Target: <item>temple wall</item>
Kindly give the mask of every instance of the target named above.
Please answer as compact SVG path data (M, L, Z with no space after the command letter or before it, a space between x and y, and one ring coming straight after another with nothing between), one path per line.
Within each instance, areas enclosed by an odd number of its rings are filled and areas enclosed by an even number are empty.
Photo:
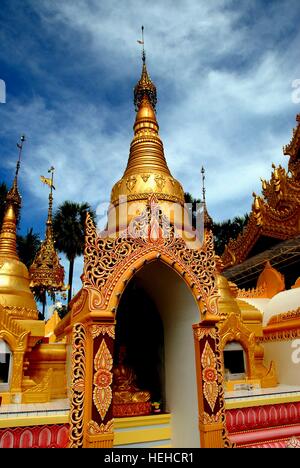
M198 407L194 345L192 325L199 322L200 318L197 304L184 281L174 272L163 264L156 262L143 268L137 275L143 281L143 286L155 302L163 321L165 345L165 381L167 409L171 414L171 427L172 447L181 448L191 448L200 446L198 423Z
M293 339L295 340L283 341L271 342L263 343L264 348L265 352L265 362L275 361L277 372L279 384L284 385L295 385L300 386L300 339Z

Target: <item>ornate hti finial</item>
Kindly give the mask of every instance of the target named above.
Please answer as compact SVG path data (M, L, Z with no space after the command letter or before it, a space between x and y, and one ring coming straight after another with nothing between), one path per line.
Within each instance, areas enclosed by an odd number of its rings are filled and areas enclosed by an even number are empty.
M13 259L19 259L17 252L16 243L16 234L19 211L21 206L21 198L20 194L18 190L17 179L20 166L21 154L22 156L23 143L25 140L24 134L17 145L19 152L15 175L12 187L8 192L6 198L5 211L2 224L0 238L0 257L8 258Z
M17 163L16 166L15 176L14 179L13 184L7 195L6 202L7 204L10 203L14 205L16 212L16 217L18 218L19 211L21 206L21 198L20 194L18 190L18 185L17 183L18 179L18 175L20 167L23 145L25 141L25 135L22 135L20 139L20 143L16 143L19 150Z
M64 288L64 269L60 263L59 258L54 246L52 219L53 191L55 188L53 184L54 170L53 166L47 171L52 174L50 179L43 176L40 177L42 182L50 187L49 200L48 215L46 223L46 235L45 239L42 243L40 248L35 257L34 261L29 269L31 280L30 286L33 290L37 289L49 292L53 292L61 290Z
M211 230L213 226L213 221L207 210L206 203L205 192L206 194L205 183L205 170L203 166L202 166L201 170L202 180L202 194L204 209L204 228Z
M202 189L203 201L205 204L205 190L206 192L205 187L205 170L203 166L202 166L201 170L202 178Z
M141 103L144 96L147 95L148 99L155 111L157 100L157 94L155 85L152 82L148 73L146 65L146 56L144 46L144 28L142 25L142 40L136 41L143 46L142 53L142 60L143 64L141 77L134 89L134 98L135 110L138 111Z

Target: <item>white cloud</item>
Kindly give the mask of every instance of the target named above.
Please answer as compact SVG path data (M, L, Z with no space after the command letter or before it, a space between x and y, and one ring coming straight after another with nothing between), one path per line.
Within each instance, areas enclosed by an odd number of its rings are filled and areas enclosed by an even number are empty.
M181 2L168 1L160 2L72 0L32 2L43 27L43 34L52 40L52 47L66 59L50 70L44 68L48 57L43 55L43 48L35 49L36 56L23 58L24 67L27 61L39 81L39 90L44 82L45 93L35 92L32 99L16 98L0 108L3 117L0 132L12 138L24 131L28 137L21 177L39 208L33 208L40 214L47 204L47 197L38 177L53 163L56 169L55 204L67 199L90 202L93 206L108 199L112 186L126 167L134 117L133 107L129 94L140 73L139 46L140 26L144 23L148 68L158 88L158 117L167 160L172 172L194 196L201 196L200 168L206 166L207 198L210 213L217 220L245 213L251 208L252 191L260 192L260 177L269 178L272 163L287 165L281 149L290 139L295 114L299 109L292 102L292 81L300 77L298 48L300 33L291 31L298 2L281 2L266 9L261 2L253 2L251 6L241 2L220 0L212 2L186 0ZM88 76L95 95L91 96L81 90L80 76ZM3 157L9 165L8 154Z

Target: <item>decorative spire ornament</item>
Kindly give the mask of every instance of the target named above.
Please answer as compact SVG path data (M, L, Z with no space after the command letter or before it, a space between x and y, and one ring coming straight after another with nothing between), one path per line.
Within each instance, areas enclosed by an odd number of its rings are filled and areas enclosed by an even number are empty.
M212 229L213 225L213 221L209 214L207 210L206 201L206 197L205 178L205 170L203 166L202 166L201 170L202 182L202 195L204 214L204 228L210 230Z
M29 287L29 275L26 266L20 261L17 249L17 225L18 217L21 206L21 197L18 188L18 176L25 137L23 134L20 141L17 145L19 149L18 159L13 184L7 195L5 209L0 236L0 304L7 310L16 317L24 319L37 319L38 315L35 301L32 292Z
M152 82L148 73L146 65L146 55L144 45L144 28L142 25L142 40L138 40L138 43L142 45L142 62L143 64L141 77L134 89L134 100L135 110L138 111L140 107L142 100L145 95L148 96L149 101L154 111L155 111L157 100L157 94L155 85Z
M32 290L42 295L44 300L43 305L43 316L44 314L46 296L46 292L52 294L65 289L64 282L64 268L60 263L59 258L54 246L54 242L52 220L53 192L55 188L53 183L54 175L54 167L52 166L48 171L51 175L50 179L43 176L39 177L43 183L49 186L50 189L49 196L48 215L46 223L46 232L45 239L42 243L29 270L31 281L30 286Z

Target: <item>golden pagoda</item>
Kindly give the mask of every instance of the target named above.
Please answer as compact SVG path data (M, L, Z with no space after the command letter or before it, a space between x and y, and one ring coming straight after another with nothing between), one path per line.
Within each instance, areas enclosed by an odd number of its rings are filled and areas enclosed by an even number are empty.
M174 224L176 229L182 234L183 225L185 225L185 233L188 239L194 240L194 235L189 233L193 228L187 226L188 214L184 207L184 192L180 182L173 177L169 169L165 158L163 144L159 134L159 127L156 116L157 92L147 70L145 53L143 50L142 59L143 63L141 77L134 89L134 101L136 113L135 123L133 127L134 135L130 148L128 163L122 178L113 186L111 193L111 203L108 213L108 235L113 235L127 228L128 224L145 209L145 204L151 195L154 194L163 212Z
M52 222L53 188L54 190L53 179L54 168L48 169L51 174L51 178L46 178L41 175L41 180L50 187L49 200L48 215L46 223L46 229L45 238L40 247L29 270L30 276L30 288L34 291L38 291L44 293L48 292L51 293L64 289L64 268L60 263L58 255L54 245L53 229Z
M17 181L23 144L25 140L24 135L17 147L20 149L15 178L12 187L7 195L5 212L0 237L0 346L0 359L4 358L5 368L0 380L0 404L21 403L28 403L47 402L52 398L64 397L66 393L65 370L66 351L64 344L55 344L41 343L45 335L45 322L38 319L38 313L33 293L30 288L30 278L27 268L19 259L16 244L16 238L17 220L21 205L21 197L19 193Z
M38 315L35 301L32 293L29 287L29 276L27 268L20 260L17 252L16 239L17 220L21 205L21 197L18 188L18 175L22 150L25 137L22 135L20 144L18 144L19 150L19 158L17 164L16 173L12 187L7 194L5 212L2 225L0 237L0 304L8 313L16 318L25 319L36 319Z

